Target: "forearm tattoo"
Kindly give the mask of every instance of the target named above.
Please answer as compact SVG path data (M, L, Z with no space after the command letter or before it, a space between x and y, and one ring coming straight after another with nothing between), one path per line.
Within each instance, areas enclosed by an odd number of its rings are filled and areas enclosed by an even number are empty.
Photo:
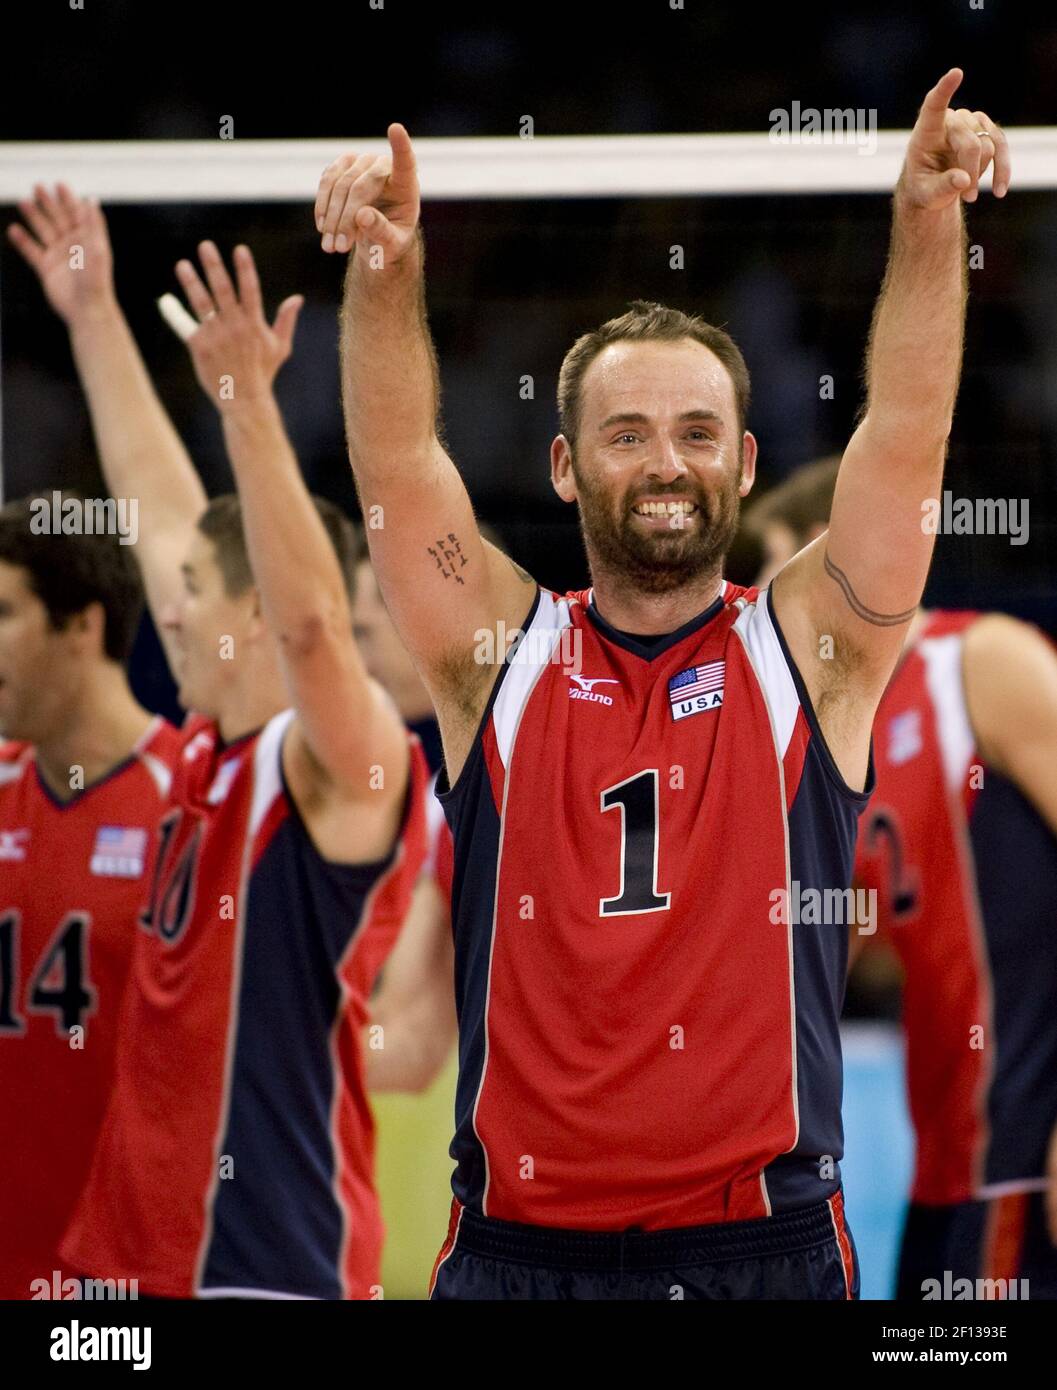
M908 622L913 616L916 610L916 605L904 613L892 615L879 614L862 603L855 594L846 575L830 558L827 550L824 555L825 570L841 588L848 603L857 616L872 624L880 626L896 626Z
M464 580L459 572L467 563L467 557L462 553L460 543L453 533L448 533L446 537L436 541L433 546L426 547L445 579L454 577L459 584L464 584Z
M434 545L426 547L428 552L445 579L455 577L457 583L464 584L464 580L459 572L467 564L467 557L463 554L460 543L454 533L448 533L446 537L436 540ZM527 584L535 585L535 581L529 573L509 557L507 557L518 577Z

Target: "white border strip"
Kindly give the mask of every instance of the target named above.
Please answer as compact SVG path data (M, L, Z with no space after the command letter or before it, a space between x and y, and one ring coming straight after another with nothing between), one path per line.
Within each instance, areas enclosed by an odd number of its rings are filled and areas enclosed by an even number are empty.
M849 144L782 144L765 132L751 134L422 138L414 140L423 192L427 199L505 199L558 197L625 197L695 195L859 193L890 192L897 178L909 131L876 131L876 148L872 154ZM223 141L219 138L199 141L43 142L0 142L0 203L10 204L26 196L35 182L65 180L80 192L107 202L313 202L322 168L343 152L380 153L389 148L384 140L356 138ZM1014 189L1057 187L1057 127L1020 127L1007 130L1014 162Z

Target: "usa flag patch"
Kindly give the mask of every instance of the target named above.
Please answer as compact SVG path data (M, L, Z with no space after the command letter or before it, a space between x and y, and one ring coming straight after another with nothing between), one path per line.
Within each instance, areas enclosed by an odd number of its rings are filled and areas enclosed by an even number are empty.
M98 830L90 863L90 870L94 875L128 878L137 878L143 873L149 832L143 828L111 826L102 826Z
M669 680L668 695L673 719L678 720L717 708L723 704L725 672L725 662L721 660L686 669Z

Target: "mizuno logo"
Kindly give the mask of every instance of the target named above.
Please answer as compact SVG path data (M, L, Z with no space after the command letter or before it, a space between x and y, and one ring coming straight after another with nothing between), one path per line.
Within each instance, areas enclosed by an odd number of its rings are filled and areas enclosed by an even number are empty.
M570 681L576 682L576 688L569 686L569 699L585 700L608 705L613 705L613 697L593 690L595 686L601 684L615 684L619 685L619 681L613 678L586 678L579 675L568 673Z
M185 746L181 755L186 763L191 761L200 753L206 750L211 751L214 745L214 735L208 730L200 730Z
M602 683L619 684L617 680L609 678L586 678L572 673L569 678L577 683L584 690L590 692L595 685Z
M29 829L20 829L16 830L0 830L0 861L23 861L26 857L27 845L30 835Z

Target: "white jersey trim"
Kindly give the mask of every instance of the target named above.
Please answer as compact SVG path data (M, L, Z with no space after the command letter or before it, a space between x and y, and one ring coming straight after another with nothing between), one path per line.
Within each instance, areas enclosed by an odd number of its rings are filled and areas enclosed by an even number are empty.
M295 715L293 708L282 711L269 721L258 737L254 753L254 786L248 833L251 841L256 834L274 801L282 792L281 760L283 739Z
M219 1191L219 1159L230 1116L246 928L246 912L252 852L256 831L282 788L280 762L282 739L295 711L288 709L273 717L259 734L252 753L254 778L250 817L243 840L237 892L237 912L232 952L232 968L228 1002L228 1015L224 1054L224 1070L216 1128L214 1132L212 1178L203 1200L204 1221L195 1262L192 1284L195 1295L221 1296L215 1289L204 1289L202 1284L215 1231L215 1207ZM238 758L233 758L232 767L240 766Z
M280 1301L321 1301L312 1295L300 1295L262 1289L235 1287L209 1287L198 1290L196 1295L199 1299L220 1298L249 1298Z
M509 658L492 710L492 719L499 755L505 768L509 768L515 733L523 710L543 670L553 659L565 629L572 627L569 599L561 598L541 587L536 611L516 649Z
M1009 1180L997 1183L986 1184L976 1188L973 1195L976 1200L990 1200L1007 1196L1046 1191L1051 1184L1046 1177Z
M439 770L431 777L426 794L427 852L419 877L433 878L436 876L440 839L447 829L447 823L443 808L436 795L439 775Z
M761 592L755 604L746 604L734 625L734 630L740 638L755 672L770 714L780 761L784 759L789 746L801 706L794 681L769 612L765 594Z
M935 727L939 741L946 785L949 792L959 795L965 790L967 774L975 746L975 739L969 719L962 677L963 633L954 633L943 636L920 639L919 648L924 665L927 689L936 714Z
M759 686L770 721L776 756L783 824L786 894L791 893L791 862L784 762L800 705L795 685L767 608L765 597L761 592L755 604L745 603L733 627L742 643L747 659ZM791 1080L790 1099L794 1128L793 1140L785 1152L793 1152L799 1142L800 1128L798 1085L798 1047L795 984L795 965L791 918L789 913L786 944L789 976L789 1012ZM764 1168L759 1173L760 1188L767 1215L773 1214Z
M147 729L135 745L135 752L154 782L162 798L168 798L173 778L171 768L155 754L149 751L148 746L161 729L164 720L159 716L154 716Z
M491 712L497 744L504 768L508 770L519 725L536 683L551 660L565 629L572 626L571 601L541 587L536 610L515 653L511 656ZM490 1061L490 1003L498 902L505 841L506 811L511 779L507 775L504 779L489 946L489 954L484 1011L484 1052L479 1083L472 1110L471 1125L484 1161L485 1170L482 1197L482 1213L487 1216L491 1179L490 1157L478 1127L477 1116Z
M440 1273L443 1267L456 1251L463 1215L466 1208L460 1205L460 1209L452 1242L451 1248L438 1263L431 1279L427 1297L431 1299L439 1279Z

